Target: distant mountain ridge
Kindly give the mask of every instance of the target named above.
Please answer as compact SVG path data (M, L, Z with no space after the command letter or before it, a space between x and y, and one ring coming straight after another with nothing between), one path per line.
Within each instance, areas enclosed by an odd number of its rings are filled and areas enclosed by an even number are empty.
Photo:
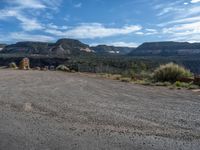
M102 68L102 64L112 64L111 68L112 67L121 66L125 66L131 62L138 61L144 62L149 61L149 66L155 66L151 64L151 63L156 61L155 65L161 63L174 62L178 64L182 65L189 69L196 74L200 74L200 70L199 66L200 62L200 43L174 42L154 42L144 43L137 48L123 47L119 47L103 45L94 46L92 47L77 40L69 39L61 39L54 43L42 42L17 42L19 43L9 45L1 44L0 47L3 48L0 52L0 64L5 66L12 62L19 63L23 57L29 57L31 61L32 66L39 66L52 65L57 66L60 64L66 64L72 66L76 69L82 65L83 68L91 67L89 73L95 65L100 65ZM118 62L119 61L119 65L116 65ZM125 63L120 63L122 61Z
M101 45L91 47L88 45L81 42L77 40L71 39L59 39L56 43L40 42L24 41L26 42L18 42L15 44L8 45L3 47L1 53L16 54L29 54L48 55L74 55L79 54L82 52L92 52L100 54L121 54L123 55L128 53L134 49L135 48L125 47L117 47L113 46Z
M0 44L0 53L9 54L28 54L49 55L63 56L68 55L78 55L82 53L83 52L88 53L105 54L109 55L110 54L120 55L137 56L188 56L195 55L200 56L200 43L177 42L149 42L141 44L140 46L136 48L126 47L120 47L103 45L93 46L92 47L77 40L71 39L59 39L58 41L54 43L42 42L19 42L15 44L8 45L2 44Z
M105 54L120 54L124 55L122 54L127 54L135 49L136 48L126 47L121 47L111 46L103 45L100 45L91 47L92 51L93 49L96 53Z
M152 42L144 43L134 50L129 53L129 55L134 56L181 56L196 55L200 55L200 43L196 43L180 42L172 42L168 41L170 42Z
M0 51L7 45L5 44L0 44Z
M1 52L1 53L24 54L32 54L49 55L73 55L78 54L82 51L89 52L91 52L89 45L84 44L77 40L69 39L61 39L56 42L56 43L38 42L19 42L15 44L5 46Z
M100 54L126 54L133 50L135 48L123 47L117 47L113 46L101 45L91 47L88 45L81 42L77 40L71 39L59 39L56 43L40 42L24 41L26 42L18 42L15 44L13 44L2 47L2 49L1 53L16 54L29 54L48 55L77 55L81 53L82 52L92 52Z

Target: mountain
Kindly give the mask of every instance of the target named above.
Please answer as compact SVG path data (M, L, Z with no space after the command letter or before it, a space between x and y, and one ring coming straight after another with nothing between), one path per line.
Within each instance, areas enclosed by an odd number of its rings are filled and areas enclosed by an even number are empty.
M101 45L97 45L99 46L91 47L92 50L94 50L94 52L101 54L127 54L133 50L134 50L134 48L126 47L117 47L113 46Z
M7 45L5 44L0 44L0 51Z
M61 39L56 42L56 43L38 42L19 42L15 44L5 46L1 52L1 53L18 54L31 54L48 55L73 55L78 54L82 51L89 52L91 52L90 48L88 45L84 44L77 40L69 39Z
M49 49L48 49L50 54L57 55L75 55L80 53L81 51L86 52L92 52L92 51L89 46L89 45L84 44L77 40L69 39L61 39L59 40L54 44L49 47Z
M192 56L200 56L200 43L177 42L154 42L144 43L138 47L137 48L123 47L119 47L103 45L94 46L92 47L77 40L71 39L59 39L58 41L54 43L40 42L19 42L15 44L10 45L0 44L0 53L13 54L27 54L48 55L60 56L71 55L78 55L83 52L94 52L98 54L115 54L119 55L138 56Z
M133 50L134 50L134 48L126 47L117 47L104 45L100 45L93 47L89 47L89 45L80 42L80 41L72 39L61 39L56 42L57 43L38 42L29 42L31 41L23 42L19 42L15 44L5 46L2 50L1 53L16 54L29 54L48 55L75 55L80 53L81 52L95 52L99 54L121 54L123 55L128 53Z
M135 56L181 56L196 55L200 55L200 43L196 43L180 42L152 42L148 43L144 43L134 50L129 53L128 55Z

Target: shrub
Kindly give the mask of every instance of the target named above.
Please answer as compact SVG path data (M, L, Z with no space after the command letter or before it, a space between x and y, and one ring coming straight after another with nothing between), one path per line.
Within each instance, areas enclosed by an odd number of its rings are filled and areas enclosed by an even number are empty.
M110 78L114 80L119 80L123 77L121 75L117 74L113 74Z
M41 70L41 68L39 67L35 67L34 70Z
M136 84L144 85L148 86L146 85L152 85L151 81L147 80L137 80L133 82Z
M192 84L187 88L190 89L199 89L200 87L200 86Z
M177 80L174 84L175 87L180 88L194 89L198 89L200 87L198 85L194 85L191 81L191 83L186 83L178 81Z
M196 76L194 80L194 84L199 85L200 87L200 76Z
M190 85L190 83L186 83L178 81L177 81L173 84L177 87L179 87L188 88Z
M100 73L99 75L104 78L106 78L114 80L121 80L122 76L119 74L112 74L104 73Z
M131 82L131 78L129 78L123 77L122 79L121 77L121 82Z
M69 72L70 70L67 66L63 65L58 65L60 66L56 67L56 70L61 71Z
M169 82L157 82L153 84L156 86L171 86L171 83Z
M9 68L16 69L18 68L15 62L13 62L9 64Z
M76 71L75 70L71 70L71 73L76 73Z
M104 78L109 78L110 76L110 74L106 73L100 73L100 76Z
M173 82L173 83L177 81L179 78L186 77L191 77L192 75L192 73L188 70L183 67L173 63L168 63L170 64L162 65L154 71L154 75L153 76L156 81L163 82L167 81L169 82Z
M147 79L152 79L152 72L142 71L139 75L142 77L140 78Z

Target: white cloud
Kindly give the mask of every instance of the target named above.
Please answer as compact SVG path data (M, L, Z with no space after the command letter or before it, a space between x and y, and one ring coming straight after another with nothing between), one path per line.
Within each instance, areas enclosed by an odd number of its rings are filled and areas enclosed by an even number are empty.
M196 3L200 2L200 0L191 0L191 3Z
M134 34L140 35L144 35L144 32L139 31L141 32L137 32Z
M164 2L160 4L155 5L153 8L158 11L157 16L162 17L160 16L165 16L170 15L174 13L180 12L181 11L186 9L181 6L182 2L181 1L169 2L165 1L167 2Z
M193 43L198 42L199 44L200 40L200 35L194 35L189 38L185 36L180 37L182 36L177 37L179 36L175 37L173 37L169 40L175 41L184 42L188 41L187 42Z
M120 27L107 27L102 24L98 23L94 23L80 24L78 26L70 27L64 25L62 26L58 26L52 23L48 24L45 24L39 21L39 17L38 19L35 15L33 15L35 11L40 12L46 9L57 7L58 7L62 0L23 0L25 1L19 0L13 0L12 2L10 1L4 1L9 5L0 11L0 20L5 19L5 20L14 19L18 20L23 32L17 33L19 32L12 33L11 36L13 37L15 36L19 38L19 39L35 39L35 37L39 39L43 36L41 35L33 35L33 38L28 34L31 31L39 30L43 33L53 35L54 37L61 38L66 37L71 38L84 39L88 39L101 38L115 36L133 34L139 34L139 33L142 28L141 26L137 25L127 25ZM73 7L81 7L83 3L78 3ZM48 41L50 37L44 35L44 39L48 39ZM125 43L120 43L123 44Z
M38 13L41 17L41 13L39 13L45 9L57 9L57 8L62 2L62 0L15 0L9 1L5 0L4 2L7 4L4 8L0 10L0 20L8 20L12 18L12 19L14 18L18 20L20 25L24 32L25 31L26 31L42 30L47 26L42 23L40 23L38 18L35 16L38 16ZM49 16L51 17L48 12L43 14L44 17ZM66 26L63 26L59 29L66 29ZM53 24L50 28L52 28Z
M200 6L195 6L193 7L188 8L184 13L184 11L180 12L184 14L181 14L184 16L181 18L194 15L199 15L200 13ZM179 15L181 15L180 13Z
M114 43L110 43L110 45L122 47L136 47L140 44L132 42L131 42L112 42Z
M48 25L43 24L39 22L36 18L30 18L23 13L21 9L15 8L17 9L5 9L0 11L0 19L16 18L20 23L21 26L24 32L25 31L43 30L47 33L60 37L65 37L83 39L87 39L100 38L114 36L121 35L125 35L133 33L137 34L136 32L141 31L142 27L138 25L130 25L124 26L120 28L106 27L103 25L99 23L95 23L81 24L78 26L73 27L69 28L68 26L57 26L52 23Z
M37 35L29 34L22 32L15 32L8 35L8 37L9 39L17 41L41 41L45 42L54 41L55 39L53 37L44 35Z
M192 22L194 23L181 24L175 25L171 27L167 28L164 28L163 30L163 34L167 35L173 39L171 40L180 40L184 41L182 40L189 41L200 41L200 22Z
M170 21L163 22L157 25L159 29L157 30L161 30L160 34L158 35L161 35L170 40L183 41L200 41L200 35L199 37L200 31L200 5L196 4L190 4L200 2L200 0L193 0L189 1L192 3L187 2L183 3L184 2L180 0L173 3L166 2L166 3L155 8L155 9L159 11L157 16L159 16L159 19L165 20L169 20Z
M42 1L36 0L12 0L12 3L11 1L9 2L8 0L8 4L9 3L12 5L14 5L21 8L26 8L41 9L46 8L46 6L45 5L40 2Z
M16 18L19 22L20 20L20 22L22 29L26 31L39 30L43 29L42 23L41 25L36 19L30 18L30 19L24 15L23 14L21 11L22 10L16 9L3 9L5 10L1 10L0 13L0 19L6 19L11 18L9 17Z
M175 33L179 32L183 32L183 33L188 31L192 32L191 31L195 33L200 33L200 22L192 22L194 23L184 24L176 25L172 27L168 28L164 28L164 30L167 34L168 31L168 33L172 33L177 32Z
M47 5L45 6L51 9L58 9L58 8L62 3L63 0L39 0L42 1L44 5Z
M157 14L158 17L163 17L161 18L166 17L164 18L170 17L170 19L181 19L187 17L191 17L195 15L199 15L200 13L200 6L198 5L192 5L187 3L183 3L183 1L179 0L181 1L176 1L172 3L170 2L165 2L162 4L154 6L154 9L159 12ZM200 3L200 0L198 0L199 1ZM197 3L197 0L196 1Z
M73 6L76 8L81 8L82 7L82 3L78 3Z
M57 9L57 7L59 7L62 2L62 0L14 0L10 1L5 1L12 6L21 8L22 9L43 9L47 8L52 9Z
M163 8L162 11L157 14L157 16L161 16L167 14L167 13L177 10L173 7L165 7L167 8Z
M158 31L156 29L152 29L148 28L146 29L144 30L146 30L145 35L153 35L158 34Z
M49 34L51 34L55 36L62 37L66 36L65 35L65 33L59 30L51 28L46 28L44 31Z
M18 10L4 9L2 10L0 10L0 19L7 19L9 17L14 17L18 14Z
M49 30L47 29L52 30L52 29L55 30L65 30L69 28L68 26L58 26L52 23L51 23L47 25L46 24L47 30Z
M100 38L114 36L121 35L125 35L129 34L134 33L142 29L142 27L138 25L122 26L124 27L118 28L112 28L106 27L103 25L99 23L90 23L88 24L81 24L80 26L72 27L72 28L67 30L64 32L63 32L59 30L53 30L49 29L45 30L46 32L57 36L66 37L82 39L87 39Z
M181 19L171 21L159 24L158 26L162 27L165 26L173 24L187 23L193 22L200 21L200 16L195 16L193 17L189 17Z
M144 30L147 30L145 31L152 32L157 32L157 30L148 28Z
M107 43L109 42L99 43L93 43L89 45L91 46L106 45L110 46L123 47L136 47L140 44L132 42L127 42L119 41L117 42L111 42Z
M43 24L41 24L35 19L29 19L23 16L18 16L17 19L21 21L21 25L24 31L27 31L40 30L44 28L42 25Z

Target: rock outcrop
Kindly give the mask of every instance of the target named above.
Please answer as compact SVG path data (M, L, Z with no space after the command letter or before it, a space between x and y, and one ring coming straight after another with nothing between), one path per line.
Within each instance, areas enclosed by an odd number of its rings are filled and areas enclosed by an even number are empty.
M129 55L134 56L181 56L196 55L200 55L200 43L196 43L180 42L153 42L149 43L144 43L134 50L129 53Z

